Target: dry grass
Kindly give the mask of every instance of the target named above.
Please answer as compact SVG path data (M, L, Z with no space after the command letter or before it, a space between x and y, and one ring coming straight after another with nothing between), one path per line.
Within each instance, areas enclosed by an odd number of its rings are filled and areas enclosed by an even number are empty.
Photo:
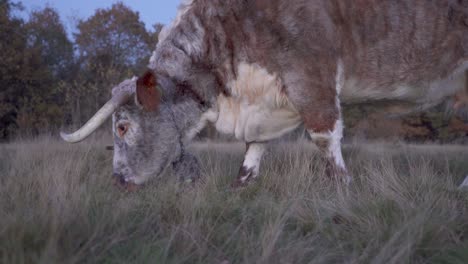
M100 141L71 146L48 138L0 145L0 261L4 263L468 263L468 192L458 190L457 186L468 171L468 151L467 147L388 145L354 145L345 147L345 157L354 177L354 182L348 190L323 177L323 163L315 154L309 143L293 144L276 144L265 157L261 178L257 183L243 190L233 191L229 186L236 174L242 158L243 149L238 145L198 145L193 148L200 154L206 180L193 188L179 184L169 173L162 179L153 181L141 192L128 194L119 192L111 184L111 155Z

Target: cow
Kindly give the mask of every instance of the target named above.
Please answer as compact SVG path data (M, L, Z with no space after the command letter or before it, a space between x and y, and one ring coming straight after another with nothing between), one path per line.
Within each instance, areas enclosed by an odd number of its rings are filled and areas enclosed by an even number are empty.
M186 149L186 145L208 123L213 123L217 130L247 143L245 158L233 186L244 186L259 175L260 162L268 142L280 137L302 125L323 154L330 175L346 183L351 181L341 151L341 141L343 134L342 105L385 102L404 105L410 110L424 110L456 94L464 88L468 66L468 0L439 0L425 1L403 0L359 0L351 1L329 0L194 0L181 3L176 19L159 34L159 42L150 60L148 72L137 78L127 80L114 88L112 98L89 122L76 132L61 135L68 142L82 141L108 118L113 116L114 152L113 167L116 178L125 186L139 186L152 177L159 175L172 164L174 170L197 175L197 161Z

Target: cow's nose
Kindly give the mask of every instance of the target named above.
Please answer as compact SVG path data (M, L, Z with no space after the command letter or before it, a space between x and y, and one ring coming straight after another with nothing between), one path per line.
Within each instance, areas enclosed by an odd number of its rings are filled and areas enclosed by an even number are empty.
M127 192L133 192L138 191L138 190L141 186L138 185L134 183L126 181L124 176L121 174L117 173L113 173L114 183L114 185L123 190Z
M124 185L126 183L125 179L123 175L118 173L113 173L113 177L116 182L122 185Z

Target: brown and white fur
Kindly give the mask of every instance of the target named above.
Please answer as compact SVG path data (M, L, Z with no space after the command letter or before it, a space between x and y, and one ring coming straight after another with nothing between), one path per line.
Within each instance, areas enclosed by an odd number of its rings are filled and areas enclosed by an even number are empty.
M158 75L171 76L176 83L182 83L209 104L200 118L200 124L211 121L220 132L234 135L238 139L249 143L244 164L238 179L242 182L256 176L265 143L290 131L303 123L310 134L313 141L321 148L328 159L333 172L345 180L349 180L340 146L343 130L340 104L361 103L379 100L391 100L396 102L413 103L415 108L425 108L435 105L465 87L465 71L468 67L468 1L381 1L371 0L343 1L227 0L192 0L184 3L174 23L161 33L161 41L152 58L150 67ZM203 125L198 125L194 131L199 131Z
M180 115L175 122L184 126L185 143L211 121L220 132L233 135L238 139L247 143L245 158L235 185L243 185L258 175L260 163L267 142L279 137L303 124L328 161L330 174L345 182L350 180L341 151L343 128L341 105L381 101L390 101L396 104L413 105L416 110L430 108L464 88L468 66L468 0L434 0L430 1L398 0L357 0L351 1L329 0L192 0L183 3L174 22L160 33L160 41L150 61L151 74L158 82L160 95L153 98L149 93L147 101L153 105L162 96L167 98L167 109L179 109L178 105L184 103L184 115Z

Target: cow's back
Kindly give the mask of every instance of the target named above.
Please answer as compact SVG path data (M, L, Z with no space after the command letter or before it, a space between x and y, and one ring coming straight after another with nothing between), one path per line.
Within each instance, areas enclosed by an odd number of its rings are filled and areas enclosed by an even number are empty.
M357 102L388 99L419 102L440 100L459 89L464 80L463 73L468 52L467 1L416 1L410 0L390 1L358 0L354 1L304 0L195 0L184 6L183 13L177 20L173 31L157 50L159 62L154 64L158 71L191 84L192 89L203 98L215 98L219 96L236 99L256 95L261 96L265 88L250 85L234 90L232 83L263 83L258 81L248 82L246 76L239 76L242 68L257 69L268 78L274 75L277 80L271 91L278 91L271 98L281 98L285 95L293 106L300 112L315 112L328 109L334 94L341 93L342 102ZM339 92L336 85L338 69L342 71L344 82Z
M206 64L221 70L223 79L235 78L236 68L241 62L255 63L266 68L271 74L280 74L292 68L306 68L305 73L320 69L326 74L326 69L336 69L336 60L342 59L347 69L347 74L368 79L377 79L388 82L397 77L406 80L413 80L410 75L428 78L436 73L446 74L454 69L453 61L468 57L468 0L424 1L403 0L397 1L365 0L348 1L312 0L194 0L184 5L175 23L176 32L168 42L172 45L177 44L191 59L192 67ZM164 33L163 42L168 34Z

